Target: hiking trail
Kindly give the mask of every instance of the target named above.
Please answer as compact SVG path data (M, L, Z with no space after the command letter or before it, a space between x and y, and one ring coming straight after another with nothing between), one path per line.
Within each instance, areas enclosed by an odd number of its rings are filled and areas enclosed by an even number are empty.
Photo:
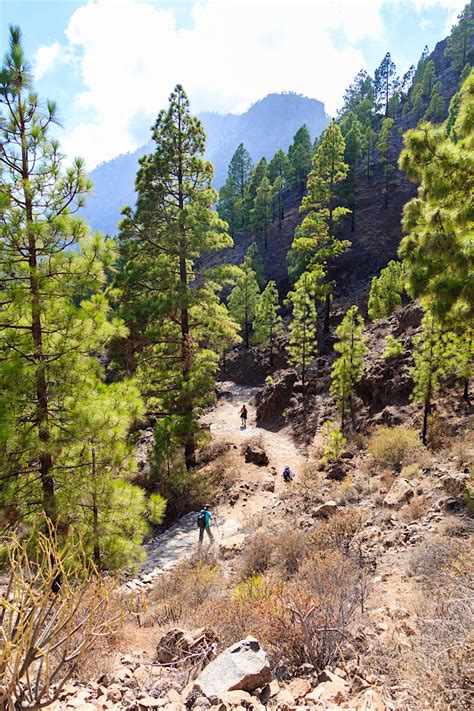
M286 428L276 431L256 427L254 397L260 388L243 386L227 381L219 384L217 405L201 419L202 424L209 427L213 440L223 440L240 448L247 441L257 440L269 456L269 466L260 467L242 462L236 475L236 484L240 485L243 495L233 504L224 502L218 506L211 507L212 512L217 518L218 526L212 525L216 548L237 533L248 533L252 518L261 511L275 506L279 500L278 492L286 486L282 480L281 473L287 463L298 476L306 457L304 451L296 445ZM138 575L126 583L128 588L134 590L148 587L156 577L172 568L177 563L198 551L198 532L196 524L196 512L191 512L182 517L169 528L144 544L147 558ZM247 428L241 428L239 413L241 407L245 402L248 412ZM262 485L274 480L274 492L264 489ZM207 550L209 544L205 536L202 550ZM273 467L277 474L270 473Z

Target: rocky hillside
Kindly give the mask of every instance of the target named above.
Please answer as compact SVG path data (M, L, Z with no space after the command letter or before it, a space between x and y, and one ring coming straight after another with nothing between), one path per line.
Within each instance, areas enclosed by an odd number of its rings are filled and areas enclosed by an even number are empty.
M243 114L221 114L205 112L199 115L205 129L207 138L206 156L215 166L215 187L219 189L225 180L228 164L239 143L244 143L254 162L264 156L269 159L280 148L287 150L298 128L306 122L314 140L324 129L329 121L323 105L320 101L289 92L282 94L270 94L254 104ZM89 174L94 186L84 210L84 216L92 228L112 235L116 232L122 206L133 205L135 201L134 185L139 157L152 149L150 142L133 153L122 155L97 167Z
M397 167L392 174L387 209L384 205L384 176L375 150L370 167L370 178L366 178L365 169L361 170L356 181L355 216L353 223L351 216L345 218L339 237L351 241L352 247L331 265L330 273L336 283L335 297L337 303L346 306L354 302L365 311L371 280L390 260L395 258L402 234L401 221L403 206L416 194L416 188ZM250 233L238 238L233 250L228 250L212 260L213 265L219 261L240 263L251 242L256 242L264 261L266 278L275 280L283 295L288 290L287 259L296 228L303 218L299 212L300 196L296 189L286 195L285 217L280 231L277 221L271 222L268 229L268 249L264 251L263 240ZM447 39L438 43L429 57L434 62L436 79L441 85L447 115L450 100L459 87L459 71L455 71L445 55ZM418 125L419 116L412 110L404 111L402 104L395 113L390 150L392 164L396 166L403 143L403 132Z

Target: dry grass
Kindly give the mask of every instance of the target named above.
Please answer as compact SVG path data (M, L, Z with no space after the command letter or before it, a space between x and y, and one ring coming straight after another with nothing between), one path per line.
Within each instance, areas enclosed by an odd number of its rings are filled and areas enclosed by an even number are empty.
M384 426L376 429L369 442L368 446L368 450L372 457L372 461L376 467L393 471L399 471L404 467L419 461L422 452L424 448L420 441L418 431L401 426L388 427Z

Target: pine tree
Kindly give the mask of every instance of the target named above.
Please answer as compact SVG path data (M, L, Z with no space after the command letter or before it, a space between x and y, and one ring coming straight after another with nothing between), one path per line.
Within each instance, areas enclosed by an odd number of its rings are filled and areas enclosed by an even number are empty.
M213 383L223 339L232 329L226 310L217 295L230 272L224 268L196 274L194 265L201 256L232 245L232 240L225 230L226 225L211 208L217 196L211 185L213 173L212 165L204 160L205 134L200 121L191 116L187 96L179 84L170 96L169 107L159 113L151 134L156 147L155 152L141 158L136 184L138 196L135 211L126 208L120 238L122 256L125 266L117 284L122 292L122 312L131 330L134 350L147 399L148 409L157 417L172 416L187 468L195 463L195 437L198 429L197 409L208 402L213 390Z
M376 100L376 104L387 118L389 114L389 101L396 88L396 67L389 52L385 56L380 65L375 71L374 78L374 88Z
M385 349L381 356L383 360L394 360L399 358L403 355L404 351L402 342L395 337L391 334L388 334L385 340Z
M0 412L9 412L4 426L0 427L0 451L4 465L0 498L3 520L13 525L19 521L33 518L42 511L53 527L70 524L65 515L65 503L75 486L76 464L65 470L60 461L80 435L73 414L75 400L85 397L101 373L100 363L91 353L101 354L111 337L125 333L119 320L109 320L110 309L102 291L106 273L114 259L113 246L98 235L91 237L84 221L73 217L90 185L84 174L82 161L77 159L65 170L57 141L50 139L49 129L56 121L56 106L50 101L44 107L32 89L30 67L24 56L19 28L11 27L10 46L0 73L1 139L0 162L1 211L0 234L0 267L2 290L0 309Z
M445 117L445 102L442 93L440 82L436 82L433 87L427 109L423 117L424 120L432 121L435 123L440 123Z
M303 410L306 423L306 391L307 369L312 363L318 351L316 322L317 320L316 301L321 298L322 289L321 281L324 277L324 272L320 264L309 270L304 271L296 283L293 291L289 292L287 299L292 311L292 320L289 327L290 339L287 348L290 363L300 369L302 386Z
M247 256L241 266L241 270L235 285L230 293L228 300L228 305L229 311L232 317L240 326L244 333L244 343L246 348L249 348L251 332L255 318L257 304L260 292L255 273L252 268L250 259Z
M458 115L450 134L446 125L432 126L426 123L415 129L407 132L404 137L404 147L399 160L400 168L406 172L410 179L419 183L418 195L405 205L403 215L404 236L398 252L406 264L409 292L414 298L425 296L430 300L430 307L441 320L449 319L459 322L467 322L474 314L474 287L472 277L474 270L474 258L472 250L472 212L470 207L474 190L474 142L473 135L474 69L461 87Z
M245 209L244 205L245 189L252 171L252 164L250 155L243 144L241 143L234 153L229 164L227 180L219 195L219 201L217 208L220 217L229 223L231 234L240 234L244 227L245 219Z
M279 298L278 290L274 281L269 281L259 298L256 305L255 328L255 343L269 350L269 362L271 367L273 367L274 344L276 336L282 332L282 320L280 315Z
M249 247L247 251L245 256L244 261L248 262L252 270L254 271L256 280L258 284L259 288L263 288L265 281L265 273L263 260L259 251L256 243L254 241Z
M452 28L451 34L448 38L445 52L445 56L450 59L453 67L456 71L461 71L469 61L469 56L472 56L472 50L474 39L474 23L472 7L470 3L468 3L458 17L458 24Z
M245 186L243 206L244 220L244 225L246 229L252 229L252 211L255 206L255 199L257 196L257 191L260 184L267 175L268 169L266 158L261 158L253 169Z
M290 167L288 157L281 148L275 154L271 160L268 167L268 176L273 186L274 206L278 218L279 228L280 232L283 218L284 220L284 196L289 176Z
M311 136L308 127L304 124L296 133L293 138L293 142L290 146L288 151L289 169L291 184L299 187L300 197L302 197L304 193L307 177L311 169L311 162L313 151Z
M361 379L363 372L364 358L368 351L363 333L364 323L362 318L358 312L357 306L350 307L341 323L336 330L337 341L333 348L339 355L333 366L331 374L331 386L330 393L336 398L341 416L341 429L345 427L345 416L347 407L349 404L353 420L353 409L352 398L357 384Z
M414 384L412 399L423 406L423 421L421 433L422 441L426 446L432 397L439 388L441 380L445 373L446 361L444 351L442 325L433 312L427 309L422 322L422 332L414 340L414 350L413 355L415 364L412 373Z
M395 170L395 166L391 154L390 143L393 129L394 121L392 118L385 118L382 123L382 127L377 142L378 160L382 168L385 180L384 187L384 208L388 209L388 201L390 182L391 184L390 177Z
M359 167L362 156L362 150L363 142L361 126L360 122L355 114L348 113L341 122L341 130L344 136L345 144L344 159L348 166L347 177L343 187L343 192L349 208L351 212L351 231L355 231L356 190L356 180Z
M263 237L264 245L264 249L267 250L267 243L268 223L271 215L273 200L273 196L272 187L267 176L264 176L257 190L251 214L251 223L254 230L260 233Z
M371 320L375 321L390 315L402 302L402 295L405 285L405 275L402 263L391 260L385 268L381 270L379 276L372 279L370 293L368 303L368 313Z
M334 119L324 133L313 159L313 168L308 178L307 195L303 198L300 211L306 213L301 225L295 230L295 238L292 245L293 250L303 255L307 265L321 264L326 272L326 264L349 248L350 242L337 239L335 234L337 226L342 217L350 211L346 208L338 205L338 190L341 183L346 179L348 166L344 161L345 143L338 125ZM324 325L325 333L329 330L330 305L332 288L331 283L326 283L326 307Z
M61 459L61 464L66 470L70 467L76 468L76 485L65 503L68 518L74 522L79 531L85 550L93 559L98 569L116 569L140 560L141 555L141 545L144 535L150 530L146 519L151 518L154 523L161 523L166 504L159 495L152 495L147 503L144 489L129 482L136 469L133 451L127 439L128 432L133 423L142 415L143 407L138 388L125 381L108 386L100 383L83 398L74 402L74 415L80 436L67 452L67 456Z

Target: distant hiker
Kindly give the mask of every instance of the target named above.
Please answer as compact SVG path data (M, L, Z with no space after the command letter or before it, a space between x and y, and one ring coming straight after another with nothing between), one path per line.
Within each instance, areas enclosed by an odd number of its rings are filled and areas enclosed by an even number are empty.
M246 428L247 418L248 414L246 406L244 404L241 409L239 415L240 413L241 425L242 427Z
M197 518L197 523L199 530L199 545L201 545L203 540L204 532L205 530L209 538L211 545L214 541L214 538L210 529L211 519L214 518L209 510L208 505L205 505L199 512Z
M284 482L289 483L293 480L294 476L294 474L291 470L287 464L284 469L282 475Z

